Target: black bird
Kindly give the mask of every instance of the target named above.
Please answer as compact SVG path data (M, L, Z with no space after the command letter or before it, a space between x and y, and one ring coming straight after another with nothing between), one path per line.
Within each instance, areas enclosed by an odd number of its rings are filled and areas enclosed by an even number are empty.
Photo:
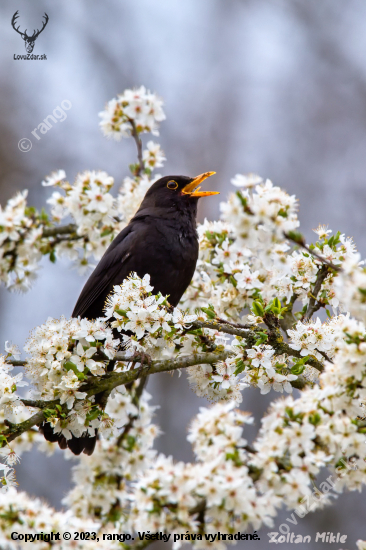
M132 271L142 278L146 273L150 274L151 284L154 288L154 293L160 292L164 295L169 295L169 304L176 306L192 279L195 270L199 248L196 227L197 204L200 197L213 195L219 193L200 190L199 184L216 172L206 172L194 178L183 176L166 176L155 182L148 190L138 210L127 226L116 236L87 281L77 301L72 316L90 319L94 319L102 316L106 298L113 290L114 285L119 285ZM53 433L50 423L45 423L40 427L46 439L50 441L58 441L61 448L69 447L74 454L92 454L95 446L96 437L83 436L66 441L65 437ZM97 402L101 394L96 395Z

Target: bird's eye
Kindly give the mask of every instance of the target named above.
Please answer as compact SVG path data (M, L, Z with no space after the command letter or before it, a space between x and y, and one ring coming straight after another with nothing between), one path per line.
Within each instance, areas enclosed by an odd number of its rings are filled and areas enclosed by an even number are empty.
M178 187L178 183L176 181L172 180L171 180L167 183L167 187L172 190L176 189Z

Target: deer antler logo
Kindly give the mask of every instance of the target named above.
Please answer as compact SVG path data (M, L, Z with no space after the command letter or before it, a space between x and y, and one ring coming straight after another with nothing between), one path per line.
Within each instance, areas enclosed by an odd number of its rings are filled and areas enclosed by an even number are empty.
M43 31L47 24L49 19L48 15L45 13L43 17L45 20L41 29L42 30L34 30L33 35L28 37L26 30L23 32L19 31L20 25L16 28L15 25L19 16L18 9L13 16L11 22L12 26L17 33L21 35L22 38L25 42L25 46L27 53L32 53L35 44L35 40L38 38L39 34Z

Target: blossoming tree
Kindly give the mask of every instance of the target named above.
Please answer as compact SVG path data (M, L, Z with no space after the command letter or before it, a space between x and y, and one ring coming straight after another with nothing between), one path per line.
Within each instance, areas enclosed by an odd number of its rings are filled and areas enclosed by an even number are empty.
M198 225L200 254L195 275L178 308L171 308L168 297L153 292L148 273L141 280L134 272L108 297L104 317L92 321L84 319L50 319L34 330L24 348L27 356L23 362L16 347L7 342L0 360L0 544L11 549L26 546L25 534L61 533L60 541L34 540L32 548L40 549L146 548L153 540L140 532L171 534L175 549L189 540L199 548L207 548L216 532L225 535L214 547L223 548L236 542L235 534L272 525L278 509L284 505L303 518L308 495L315 495L312 510L330 504L329 491L359 490L366 481L365 403L366 399L366 273L352 240L319 226L314 244L307 245L299 230L296 199L268 181L251 174L235 176L232 182L236 189L221 206L221 219ZM38 273L40 257L47 255L52 263L66 255L84 271L93 258L99 259L113 238L129 222L165 159L159 145L150 140L143 150L141 135L148 132L158 136L158 125L165 117L160 99L143 88L127 91L110 101L101 115L101 131L113 138L132 137L137 144L138 160L116 195L112 195L113 179L104 172L83 171L71 185L62 169L46 178L42 185L57 187L48 201L51 213L28 206L26 190L10 200L0 212L0 280L11 290L27 290ZM67 511L57 512L16 489L14 468L22 452L35 445L51 455L55 445L44 441L36 426L46 419L65 439L98 429L100 436L94 455L79 458L73 472L74 487L64 499ZM157 455L152 446L160 430L152 422L154 408L144 387L148 373L186 369L194 392L215 404L202 409L189 427L188 437L196 458L194 463L176 463L169 457ZM245 440L245 428L253 417L235 408L247 386L255 386L262 395L271 391L289 394L273 401L251 446ZM94 395L106 389L110 395L104 408L94 402ZM69 540L63 534L78 531L90 535ZM25 397L17 389L25 384L30 383L31 393ZM326 482L316 481L325 468L331 473ZM22 535L16 542L11 539L12 531ZM113 328L121 332L120 340L113 337ZM21 367L21 372L13 376L13 367ZM366 542L358 541L359 549L366 548ZM146 356L151 356L151 364L143 363Z

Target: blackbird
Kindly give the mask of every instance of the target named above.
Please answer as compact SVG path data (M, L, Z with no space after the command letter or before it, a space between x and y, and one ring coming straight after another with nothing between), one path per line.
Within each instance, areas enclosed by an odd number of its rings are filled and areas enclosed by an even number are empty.
M199 248L196 227L197 204L200 197L218 194L218 192L201 191L199 184L216 172L206 172L194 178L183 176L167 176L159 179L148 190L138 210L127 226L114 239L84 286L71 316L85 318L92 320L102 316L106 299L113 290L114 285L119 285L132 271L142 278L148 272L155 293L160 292L169 296L169 304L176 306L192 279L195 270ZM74 454L84 453L90 455L94 452L96 437L84 436L67 440L60 434L54 434L50 423L43 423L40 429L47 441L58 441L60 448L69 447ZM102 394L96 394L96 403L103 401Z

